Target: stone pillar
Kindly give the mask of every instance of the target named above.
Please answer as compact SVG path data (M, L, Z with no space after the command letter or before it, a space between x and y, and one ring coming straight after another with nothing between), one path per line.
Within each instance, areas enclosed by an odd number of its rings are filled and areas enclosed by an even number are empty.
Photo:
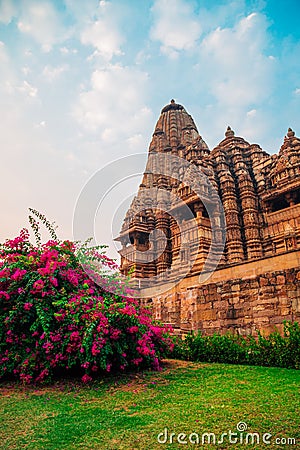
M218 148L215 155L216 165L216 170L220 185L220 193L225 215L226 223L226 245L228 262L241 262L244 258L244 253L241 232L241 225L239 219L239 210L237 200L237 195L235 187L235 183L229 168L228 162L226 160L226 154L224 150L220 148Z
M258 205L256 199L256 194L252 180L247 167L243 159L241 152L237 150L232 159L234 165L234 169L237 181L241 205L241 214L244 234L245 246L248 259L259 258L263 256L262 244L261 240L259 224L259 218Z

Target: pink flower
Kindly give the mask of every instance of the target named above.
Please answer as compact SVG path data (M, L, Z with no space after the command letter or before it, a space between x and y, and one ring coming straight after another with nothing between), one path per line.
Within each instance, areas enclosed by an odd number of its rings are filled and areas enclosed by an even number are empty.
M32 376L31 375L27 375L23 373L21 373L20 376L21 382L22 380L25 384L29 384L31 381L32 380Z
M36 379L37 382L43 381L44 378L49 374L49 370L47 369L43 369L45 370L42 370L40 374Z
M41 276L45 276L49 275L49 270L46 266L46 268L40 268L39 267L38 272Z
M139 330L140 329L136 326L133 326L127 329L129 333L132 333L133 334L138 332Z
M133 364L138 365L144 360L141 358L136 358L132 360Z
M69 269L66 273L67 280L73 285L76 286L78 286L79 282L78 277L78 275L76 271L72 269Z
M6 268L0 271L0 278L8 278L10 274L10 270L7 268Z
M50 332L50 338L52 342L60 342L61 340L61 335L58 333L56 334L52 332Z
M32 308L33 304L29 302L26 302L24 305L24 310L27 310L28 311Z
M91 351L93 356L95 356L100 353L103 346L106 340L102 339L97 340L99 341L93 342Z
M161 369L158 358L156 356L153 360L153 364L152 362L154 370L160 371Z
M77 331L75 331L71 333L70 337L70 341L78 341L80 338L79 332Z
M136 315L137 311L136 313L136 308L134 306L126 304L124 308L120 308L119 311L120 313L128 315Z
M44 281L41 279L37 280L33 285L33 288L37 291L41 291L44 287Z
M47 262L46 267L38 269L38 273L43 276L47 276L52 274L57 268L58 266L58 262L56 261L51 260Z
M49 354L52 349L54 348L53 344L49 342L45 342L42 347L46 350L46 354Z
M84 383L88 383L88 382L92 381L92 377L90 377L90 376L86 374L81 378Z
M114 329L111 334L110 337L113 340L118 340L119 337L121 333L121 331L117 329Z
M10 297L8 293L4 291L0 291L0 298L3 297L7 300L9 300Z
M11 277L14 281L20 281L27 272L25 269L21 269L17 268L15 272Z
M57 287L58 286L58 282L56 278L54 277L50 277L50 282L53 286Z

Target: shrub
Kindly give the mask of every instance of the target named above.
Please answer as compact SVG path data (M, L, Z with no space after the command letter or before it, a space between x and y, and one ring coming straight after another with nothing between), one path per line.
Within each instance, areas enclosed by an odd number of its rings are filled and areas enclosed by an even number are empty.
M8 240L0 246L0 378L11 376L17 377L25 383L48 381L53 375L64 374L71 370L81 374L85 383L101 372L133 370L149 367L159 370L161 358L172 345L169 335L169 329L153 322L148 311L140 307L136 299L130 298L128 288L118 280L115 263L105 255L102 247L89 248L70 241L59 241L56 237L53 227L41 214L32 210L50 230L52 239L42 245L39 232L39 224L33 217L29 218L36 236L36 246L30 243L28 230L23 229L18 237L12 240ZM97 273L93 265L88 265L93 260L97 265ZM84 261L84 269L80 262ZM86 272L89 267L89 277Z
M271 333L268 337L264 337L261 333L258 333L258 338L250 337L245 337L228 333L223 335L215 334L212 336L203 336L201 332L196 335L192 333L187 335L184 340L174 339L174 349L171 355L182 359L186 359L194 361L255 365L268 366L273 366L300 369L300 327L298 323L284 322L284 336L277 331Z

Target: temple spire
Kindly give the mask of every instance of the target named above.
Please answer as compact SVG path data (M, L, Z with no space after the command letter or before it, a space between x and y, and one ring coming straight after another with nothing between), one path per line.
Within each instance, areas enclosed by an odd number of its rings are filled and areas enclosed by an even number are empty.
M161 110L161 114L156 124L152 140L150 146L150 151L154 149L159 152L164 151L169 148L173 151L178 148L186 147L190 145L198 138L200 138L197 128L193 119L187 112L183 106L175 102L175 100L171 99L170 103ZM203 140L203 147L208 148Z

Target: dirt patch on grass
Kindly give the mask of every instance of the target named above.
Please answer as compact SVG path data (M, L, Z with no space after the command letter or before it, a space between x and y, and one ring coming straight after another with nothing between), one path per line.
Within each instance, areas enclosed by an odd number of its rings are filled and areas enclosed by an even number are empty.
M117 375L103 379L96 380L91 386L91 388L99 388L99 384L107 384L107 391L113 392L120 388L124 391L139 393L143 391L152 384L159 382L159 384L169 384L168 380L164 380L164 375L167 375L174 371L184 369L195 370L202 366L205 366L205 364L173 359L166 359L162 361L162 370L159 372L154 372L146 371L141 373ZM86 386L78 380L62 379L51 385L40 386L30 385L24 385L19 382L3 382L0 388L0 396L5 397L9 397L17 395L23 396L32 395L41 396L47 394L54 394L58 395L61 393L68 394L77 392Z
M197 369L204 364L202 364L189 361L180 360L174 359L166 359L162 360L163 373L169 373L172 369L172 371L178 369Z

